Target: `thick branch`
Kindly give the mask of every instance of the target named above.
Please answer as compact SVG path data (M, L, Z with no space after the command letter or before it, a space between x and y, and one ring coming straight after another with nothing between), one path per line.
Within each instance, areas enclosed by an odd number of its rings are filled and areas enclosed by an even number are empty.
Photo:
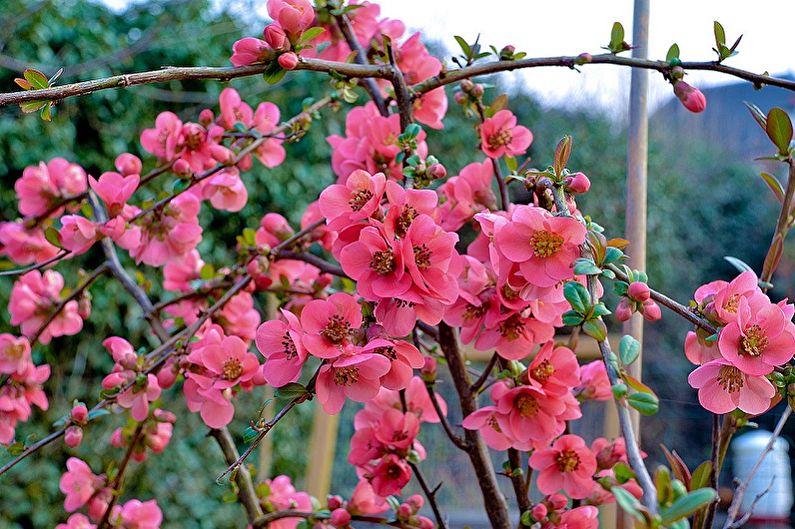
M353 52L355 52L354 59L358 65L368 65L367 55L358 40L354 32L347 15L343 14L335 16L338 26L346 42ZM389 112L386 103L376 82L372 79L364 79L364 86L382 116L388 116Z
M112 510L118 499L121 492L124 475L136 446L140 440L144 427L144 423L140 423L136 428L129 445L120 463L115 477L109 486L112 493L111 499L108 503L100 522L97 527L100 529L105 529L108 525L109 520Z
M250 472L245 466L241 466L236 474L235 479L239 489L239 498L247 513L249 521L253 523L261 517L263 513L257 497ZM215 438L223 454L225 462L229 465L234 463L238 459L239 455L231 435L227 427L219 429L211 429L208 435Z
M512 483L520 513L524 513L532 508L532 503L529 498L528 485L523 477L522 472L523 467L519 451L513 448L508 448L508 459L511 469L510 479ZM520 522L520 527L528 527L524 525Z

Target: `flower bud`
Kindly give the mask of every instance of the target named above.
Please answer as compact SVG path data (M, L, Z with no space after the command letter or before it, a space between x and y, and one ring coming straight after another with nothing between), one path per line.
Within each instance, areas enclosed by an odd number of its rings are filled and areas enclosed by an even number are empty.
M175 423L176 421L176 415L169 411L158 408L153 412L153 416L160 422Z
M435 525L432 520L424 516L418 516L415 522L419 529L434 529Z
M83 437L83 431L81 427L77 426L71 426L66 429L64 436L64 441L67 446L74 448L80 445L82 441Z
M599 469L610 469L621 460L621 455L613 443L611 443L600 450L596 455L597 464Z
M705 110L706 106L706 99L702 92L696 88L683 81L680 80L675 82L674 87L674 93L688 110L695 113L699 113Z
M444 178L447 174L446 169L442 164L438 163L434 163L427 169L427 173L431 178L436 179L440 179Z
M461 81L460 85L461 89L464 93L470 93L474 87L475 86L474 82L468 79L464 79L466 80Z
M88 410L85 404L81 403L74 406L71 411L71 418L73 422L78 424L82 424L86 422L88 417Z
M433 382L436 380L437 372L437 360L433 357L427 356L425 358L425 362L420 372L421 377L424 381L429 382Z
M670 76L671 78L675 80L682 80L685 74L685 73L684 69L680 66L676 66L672 68L671 67Z
M351 517L350 513L346 510L341 508L337 508L332 512L329 520L332 525L336 527L344 527L348 525L351 521Z
M92 304L91 306L90 294L85 290L81 295L78 300L78 315L84 320L90 318Z
M458 104L462 105L466 104L466 103L468 99L467 95L463 92L455 92L454 97L455 102Z
M617 320L622 322L627 321L631 318L633 313L632 309L629 304L628 300L626 298L622 298L617 306L615 310L615 316Z
M538 521L542 521L546 518L548 511L547 507L544 504L540 503L534 506L531 510L532 515L534 520Z
M659 306L653 301L649 299L643 303L642 309L642 314L645 319L650 322L656 321L661 319L661 310Z
M471 93L474 97L479 98L483 96L485 90L483 85L481 84L475 84L475 85L471 91Z
M343 500L341 496L337 495L327 495L327 508L333 511L340 508L343 504Z
M123 432L121 428L117 428L111 435L111 445L118 448L125 446L125 441L123 436Z
M568 499L565 495L558 493L550 495L547 499L551 508L556 511L565 508L568 503Z
M270 24L264 28L263 34L265 41L272 49L278 52L286 51L290 49L290 43L283 29L278 24Z
M142 170L142 161L136 156L129 153L123 153L116 158L114 164L117 170L124 176L135 174L140 174Z
M199 117L199 123L206 128L213 123L214 119L214 114L211 109L205 108L200 112Z
M294 52L288 52L283 54L278 57L278 62L280 66L286 70L292 70L296 68L299 62L299 58Z
M158 381L158 385L163 389L167 389L171 387L176 381L177 375L177 370L172 361L170 365L166 365L157 372L156 377Z
M578 172L572 177L571 181L568 186L570 190L574 193L579 194L583 194L587 192L590 188L590 181L586 175L582 172Z
M210 151L213 158L220 163L227 165L232 165L234 162L235 156L233 152L229 149L221 145L216 144L212 144L210 147Z
M178 176L182 178L186 178L191 177L193 173L192 169L187 161L181 158L174 162L172 167L172 171Z
M106 487L94 495L87 503L89 517L94 520L101 520L107 508L112 497L112 491Z
M515 47L512 45L506 45L500 50L499 57L500 60L512 60L515 52Z
M586 64L592 62L593 58L591 54L587 53L581 53L575 60L575 64L577 65L581 65Z
M405 503L399 505L396 515L400 519L407 520L412 516L413 512L411 506Z
M407 503L413 508L414 512L419 511L423 506L425 501L423 496L415 494L411 496L407 499Z
M647 284L639 281L635 281L630 284L628 288L627 292L630 298L640 302L644 302L650 298L650 290Z

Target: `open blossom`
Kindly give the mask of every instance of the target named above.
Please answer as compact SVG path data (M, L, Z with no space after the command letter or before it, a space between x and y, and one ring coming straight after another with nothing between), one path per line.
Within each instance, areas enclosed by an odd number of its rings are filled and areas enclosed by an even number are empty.
M390 370L381 378L381 385L387 389L396 390L401 390L407 387L413 375L413 370L421 368L426 360L415 346L402 340L391 340L383 338L376 338L363 347L362 352L379 354L390 360Z
M545 494L553 494L563 489L571 498L580 499L588 497L594 488L593 476L596 471L596 460L592 452L583 439L576 435L564 435L555 441L550 448L537 450L530 456L529 465L539 471L537 485L540 491Z
M579 246L584 242L586 230L584 226L574 219L566 217L557 217L542 208L531 206L518 206L513 212L510 222L502 224L495 232L495 246L510 262L518 263L525 280L540 287L548 287L573 276L571 265L579 255Z
M0 222L0 254L7 257L18 265L25 265L42 262L54 257L59 252L58 248L45 239L43 230L39 228L27 229L22 222Z
M115 365L110 374L103 379L102 384L103 389L110 389L130 385L116 396L116 403L125 408L131 409L131 416L138 421L143 421L147 418L149 411L149 403L154 401L160 396L161 390L156 376L150 373L145 375L139 380L137 357L131 344L122 338L118 337L111 337L103 341L103 345L112 355L115 361Z
M9 378L10 383L0 385L0 444L10 444L14 439L17 422L25 422L30 418L32 411L32 406L36 406L43 410L47 410L49 405L46 393L42 389L43 383L47 381L50 375L50 366L45 364L36 366L29 362L23 372L13 372Z
M55 158L46 163L40 162L38 166L29 166L24 169L22 177L17 180L14 187L19 201L19 210L22 215L29 216L37 216L45 214L56 204L64 199L86 191L86 174L83 168L62 158ZM62 212L62 208L58 208L49 214L58 215Z
M500 414L496 406L483 406L471 414L464 418L462 425L466 429L479 431L485 442L488 446L496 450L506 450L512 447L515 441L499 426L497 418Z
M401 70L408 84L416 84L440 73L442 66L441 61L430 54L425 46L421 41L421 33L415 33L396 50L398 68ZM416 99L413 104L413 114L416 119L434 129L440 129L444 127L442 120L446 113L448 105L447 97L443 89L436 89Z
M241 179L237 168L232 167L223 169L203 182L202 189L203 197L210 200L210 202L216 209L233 212L240 211L246 204L248 197L247 190Z
M34 270L22 276L13 286L8 309L11 314L11 325L21 325L22 334L29 337L33 335L48 319L59 303L64 284L63 276L55 270L48 270L43 273ZM39 343L48 344L52 337L77 334L82 328L83 320L79 312L79 306L77 300L72 300L67 303L56 317L47 326L39 336Z
M580 380L580 372L576 357L573 351L566 347L555 347L554 342L549 341L541 348L528 367L526 374L530 382L537 383L547 394L556 395L562 395L570 392L573 387L577 386Z
M311 3L307 0L268 0L267 7L268 13L271 18L293 38L297 38L307 29L312 25L315 19L315 12Z
M239 337L248 343L255 338L256 329L260 322L260 316L258 311L254 307L254 301L252 296L249 292L243 291L232 297L216 315L213 319L216 322L221 324L227 334L232 334Z
M322 192L318 201L321 213L326 217L330 229L339 230L358 221L368 219L380 210L380 203L384 195L386 179L383 173L370 174L362 169L351 172L344 185L338 184L329 186Z
M301 373L301 369L307 357L307 353L302 344L301 338L304 333L298 318L292 313L283 309L281 311L284 320L269 320L259 326L256 332L256 344L259 351L266 359L263 369L263 374L268 383L276 387L281 387L288 383L297 381Z
M92 189L103 201L107 207L109 216L114 217L120 214L124 206L138 187L140 180L139 174L131 174L124 176L115 172L106 172L101 174L98 180L89 175L89 183Z
M312 501L310 496L305 492L296 490L288 476L281 475L271 479L265 480L269 493L266 497L262 498L268 508L266 512L273 512L287 510L312 511ZM269 527L273 529L295 529L303 519L295 517L286 517L269 523Z
M252 64L266 62L272 59L274 55L273 49L264 41L260 39L251 37L246 37L235 42L232 47L233 53L229 60L235 67L247 66Z
M163 286L166 290L172 291L187 292L191 291L191 282L200 278L200 271L205 264L197 250L192 250L184 255L170 261L166 264L163 270L164 279Z
M115 527L122 529L159 529L162 522L162 513L155 500L150 500L145 502L135 499L127 501L123 506L116 505L113 509L110 518Z
M253 126L263 135L272 135L279 125L280 115L279 108L274 104L270 102L261 102L257 107L253 117ZM285 160L286 152L283 146L283 140L277 137L269 137L262 142L256 149L254 153L261 163L269 168L273 168L279 165Z
M580 367L580 383L578 387L578 397L583 400L599 400L604 401L613 399L610 381L603 361L597 360L584 365Z
M595 507L591 505L584 505L565 511L560 515L560 520L556 526L559 529L598 529L599 525L599 510Z
M96 224L86 218L79 215L66 215L61 218L62 227L59 233L59 238L64 248L71 251L75 255L79 255L85 253L101 236Z
M373 226L369 226L359 231L359 240L345 246L340 253L339 260L347 275L358 282L357 291L364 298L371 301L378 301L383 298L389 298L403 294L412 286L412 279L405 266L404 259L403 242L397 238L387 239L382 230Z
M0 334L0 373L13 375L14 374L23 374L32 366L31 351L30 345L26 337L21 337L18 338L8 333Z
M458 241L458 235L444 230L434 222L432 218L427 215L420 215L412 221L407 232L403 249L406 266L417 289L424 293L449 304L453 303L458 295L458 287L456 277L452 272L457 271L460 266L459 256L455 249L455 245Z
M353 296L340 292L332 295L326 300L313 300L306 305L301 314L301 324L305 332L301 342L310 354L319 358L330 359L339 357L350 342L351 331L358 330L362 323L361 308Z
M390 370L390 363L388 359L380 354L360 353L340 357L332 363L322 365L317 380L317 397L327 414L336 414L340 412L344 404L346 397L358 402L366 402L377 395L380 387L380 379Z
M532 142L533 136L529 129L517 124L517 117L508 110L500 110L492 117L485 120L480 128L481 148L486 155L492 158L498 158L505 155L516 156L524 153Z
M505 431L510 437L519 441L547 441L560 432L563 423L557 418L567 410L562 398L548 394L536 387L530 386L518 386L510 389L503 383L496 383L492 390L492 396L500 413L497 419L501 429Z
M198 221L198 216L200 205L198 198L189 193L183 193L170 202L156 219L149 215L141 219L141 236L140 245L130 251L138 264L142 262L151 266L162 266L171 260L186 254L195 248L201 240L202 228Z
M380 496L375 493L371 484L365 479L360 479L351 496L348 506L349 511L353 514L366 515L383 513L390 508L385 498Z
M166 111L159 114L155 122L155 128L150 128L146 129L141 133L140 142L144 149L163 161L170 162L176 159L177 155L181 149L183 144L182 127L182 122L177 115L172 112Z
M698 396L700 404L706 409L717 414L724 414L739 409L752 415L757 415L767 411L776 393L775 388L766 377L744 373L741 369L733 365L728 361L723 358L707 362L694 370L688 377L688 383L694 388L698 389Z
M95 475L84 461L74 457L70 457L66 462L67 470L61 477L59 487L66 497L64 501L64 509L68 512L72 512L78 509L89 501L93 495L103 487L105 481L103 476L99 476Z
M439 214L441 226L448 231L454 231L460 229L464 224L472 219L476 213L488 209L496 208L496 197L492 189L494 176L492 159L487 158L481 163L475 162L464 167L459 174L446 180L439 188L441 207Z
M407 411L413 413L421 422L438 423L440 419L423 380L417 376L413 376L406 388L404 394ZM377 422L384 412L390 409L403 410L402 403L399 392L382 387L374 398L366 402L364 408L355 415L355 424L357 428L366 423ZM437 404L443 415L447 414L447 404L440 395L434 394Z
M387 454L381 460L373 469L371 482L374 492L380 496L384 497L401 493L403 488L411 480L411 470L407 462L394 454Z
M91 523L88 517L84 515L79 513L75 513L70 516L65 523L58 524L55 529L96 529L96 525Z

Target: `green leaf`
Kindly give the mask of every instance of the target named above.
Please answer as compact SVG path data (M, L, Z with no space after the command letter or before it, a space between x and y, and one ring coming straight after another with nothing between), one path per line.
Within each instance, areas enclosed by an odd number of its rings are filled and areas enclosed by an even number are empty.
M470 46L463 37L459 36L454 36L455 39L461 48L465 56L469 57L471 53L471 48Z
M704 507L716 498L717 493L714 489L708 488L701 488L691 492L685 496L681 497L674 501L670 507L664 509L660 512L662 524L666 525L687 517Z
M535 521L530 510L526 510L528 511L524 511L521 515L520 520L521 525L527 527L531 527Z
M635 472L625 463L620 462L613 465L613 470L617 481L622 484L636 477Z
M630 335L624 335L620 341L619 348L619 354L622 364L626 366L631 364L636 361L640 354L640 342Z
M710 460L706 460L699 465L693 472L691 477L690 484L690 489L697 489L706 486L710 480L712 469L712 463Z
M620 22L614 22L611 32L611 38L609 46L609 49L615 53L622 50L622 45L624 41L624 36L625 34L623 26Z
M740 273L747 271L753 271L753 269L747 264L741 260L737 258L730 256L724 256L724 259L734 266Z
M63 249L63 247L60 241L60 237L58 232L52 225L45 230L44 234L47 241L55 247Z
M23 73L23 77L31 84L34 89L44 89L49 87L49 82L46 76L41 72L37 70L32 68L27 68Z
M87 417L89 421L101 416L107 415L111 413L109 410L102 408L98 409L92 410L88 413Z
M674 59L678 59L680 55L680 50L678 44L675 43L670 46L666 56L666 62L670 62Z
M648 393L638 392L630 395L626 398L628 404L639 412L644 415L653 415L657 413L659 409L659 402L656 396Z
M755 105L746 101L744 103L748 109L754 119L765 132L766 130L766 124L767 118L765 114Z
M615 400L621 400L626 396L628 389L627 385L619 382L611 386L611 391Z
M209 263L205 263L200 270L200 278L206 281L214 278L216 273L214 266Z
M598 275L602 273L602 270L591 260L587 258L579 258L575 260L573 268L575 275Z
M787 156L789 151L789 146L793 136L793 128L790 118L784 110L778 107L774 107L767 113L766 131L768 136L774 144L779 150L779 154Z
M242 435L244 443L249 444L260 434L254 427L249 426L244 430Z
M602 263L605 264L611 264L620 261L624 257L624 253L621 249L610 246L607 247L605 256Z
M286 70L282 69L279 65L277 61L273 61L266 70L263 74L264 80L269 84L275 84L279 82L286 74Z
M554 168L556 175L561 175L569 160L572 148L572 137L566 134L559 142L556 147L554 158Z
M319 26L315 26L308 29L300 36L299 42L306 42L316 37L325 31L325 28Z
M590 311L591 301L590 295L585 287L577 281L568 281L564 287L564 296L571 306L573 310L581 314L586 314Z
M23 113L32 113L38 111L44 107L48 102L36 101L32 101L30 102L20 103L20 108Z
M760 176L774 194L779 202L783 204L784 196L784 190L781 184L775 176L765 172L761 172Z
M40 115L41 119L48 122L52 120L53 112L54 108L52 104L48 102L41 110Z
M725 45L725 32L723 27L718 21L714 21L714 32L716 44L716 48L720 49L721 45Z
M598 341L604 341L607 336L607 330L604 322L598 319L593 319L585 322L582 327L584 332Z
M518 163L515 157L511 156L505 156L504 159L506 165L510 172L513 173L518 169Z
M640 521L643 522L644 518L640 510L641 506L637 499L632 494L620 487L612 487L611 491L619 506L628 514Z
M667 467L660 465L657 469L654 480L657 493L658 503L663 504L669 503L673 498L673 492L670 473Z
M596 318L606 316L612 313L606 306L604 303L600 302L593 306L591 313L591 318Z
M562 316L562 320L564 325L573 327L578 326L582 323L584 319L583 316L574 311L566 311Z
M286 385L276 389L274 393L274 397L285 399L293 399L307 393L307 388L303 385L299 383L288 383Z
M246 244L252 247L256 246L256 231L251 228L245 228L242 233L244 241L246 242Z

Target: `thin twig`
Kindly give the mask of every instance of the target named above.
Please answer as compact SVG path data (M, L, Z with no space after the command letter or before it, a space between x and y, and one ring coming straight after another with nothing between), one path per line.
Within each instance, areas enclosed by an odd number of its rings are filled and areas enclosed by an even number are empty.
M40 270L51 264L57 263L72 252L68 250L62 249L55 256L40 263L33 264L29 266L17 269L8 270L4 271L0 271L0 277L6 277L19 275L23 275L34 270Z
M247 513L250 522L253 523L264 515L256 494L250 472L245 466L241 466L236 474L235 479L239 489L239 498ZM231 435L227 427L223 427L219 429L211 429L208 434L216 440L222 452L227 465L234 463L240 457Z
M511 471L510 479L514 490L520 515L532 508L532 504L529 498L527 482L524 480L521 472L523 468L519 451L513 448L509 448L507 452ZM520 527L529 527L524 524L520 522ZM515 473L518 469L519 473Z
M418 466L409 460L409 465L413 472L430 505L436 519L438 529L447 529L447 525L444 516L441 512L436 499L436 495L438 491L438 487L434 489L430 489Z
M111 498L106 507L103 515L98 525L98 529L105 529L108 525L109 520L112 510L120 495L123 481L124 475L136 446L141 437L145 423L139 423L135 430L128 447L120 463L115 477L109 486L111 493Z
M758 493L755 497L751 504L747 513L746 513L738 520L731 525L730 529L736 529L745 525L746 522L750 519L757 504L770 490L775 482L776 477L777 476L773 475L765 489Z
M488 362L486 366L480 376L472 385L470 389L472 393L477 394L488 380L490 375L498 361L499 357L495 352Z
M440 406L435 392L431 383L426 383L426 386L431 402L443 428L448 437L453 444L460 449L466 451L470 449L469 443L464 439L455 434L452 430L451 426L447 420Z

